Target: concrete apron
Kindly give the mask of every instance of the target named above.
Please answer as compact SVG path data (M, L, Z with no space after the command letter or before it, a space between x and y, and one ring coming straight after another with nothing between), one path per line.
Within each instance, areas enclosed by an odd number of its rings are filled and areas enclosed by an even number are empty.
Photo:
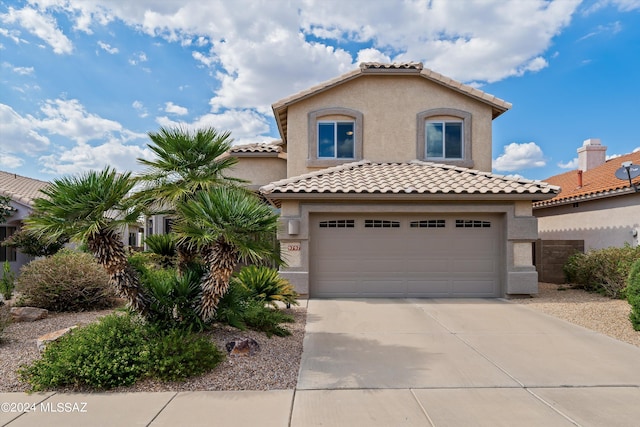
M633 426L640 417L640 349L555 318L503 300L451 299L362 299L358 300L309 300L304 350L291 422L295 426L332 425L418 425L555 426L570 425L593 426Z

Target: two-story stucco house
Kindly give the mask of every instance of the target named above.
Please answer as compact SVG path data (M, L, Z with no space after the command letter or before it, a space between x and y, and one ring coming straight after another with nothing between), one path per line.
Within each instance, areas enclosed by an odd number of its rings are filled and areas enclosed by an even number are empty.
M282 141L265 151L272 150L286 169L283 178L260 187L260 193L281 210L281 226L278 237L287 266L282 268L282 275L293 283L300 293L316 297L498 297L512 294L537 294L537 274L532 262L532 243L538 235L536 218L532 214L532 202L553 198L560 189L539 181L517 180L492 174L492 121L510 108L510 103L424 68L421 63L390 64L362 63L358 69L278 101L272 106ZM252 183L266 183L262 177L255 176ZM260 150L254 151L249 156L260 157Z

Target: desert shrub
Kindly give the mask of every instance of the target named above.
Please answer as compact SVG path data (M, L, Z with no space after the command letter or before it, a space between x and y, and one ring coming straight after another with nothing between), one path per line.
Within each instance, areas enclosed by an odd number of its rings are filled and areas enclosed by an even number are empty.
M178 329L174 329L160 334L153 342L150 354L148 375L166 381L175 381L202 374L214 368L223 360L224 356L212 342L204 337Z
M591 250L585 254L577 253L570 257L564 268L568 282L578 285L589 291L602 293L613 298L623 297L626 284L632 264L640 258L640 247L632 247L627 244L622 247L611 247L598 250Z
M0 343L2 340L2 335L5 328L11 323L12 319L10 313L9 305L3 304L1 305L0 306Z
M76 387L89 387L97 390L132 385L141 378L150 377L165 380L177 380L200 374L216 366L223 358L222 353L206 338L181 330L162 331L133 315L127 314L113 314L102 318L98 322L76 330L49 345L43 353L42 357L19 371L20 379L30 384L32 391L49 390L67 386Z
M0 278L0 293L3 297L6 302L12 298L15 287L15 275L11 269L9 262L5 261L2 267L2 275Z
M629 275L626 291L626 296L628 301L631 306L630 320L635 330L640 331L640 259L634 262Z
M99 389L106 389L118 386L129 386L144 374L149 355L146 330L142 322L132 316L112 314L101 319L96 323L78 329L47 346L41 358L19 371L21 379L31 385L33 391L48 390L66 386L87 386Z
M215 320L242 330L251 329L263 332L270 338L272 335L283 336L291 335L288 330L280 326L281 323L290 323L294 321L293 317L280 311L265 306L264 302L251 299L249 291L238 283L230 283L229 290L220 301L216 313Z
M297 299L298 295L291 284L280 276L277 270L268 267L251 265L244 267L231 278L233 282L247 289L249 297L254 300L269 304L276 308L278 301L288 305L298 305Z
M54 311L85 311L114 307L116 294L109 284L109 277L105 271L94 259L90 254L66 250L62 250L51 257L34 260L22 268L21 273L17 280L17 289L22 295L21 303Z

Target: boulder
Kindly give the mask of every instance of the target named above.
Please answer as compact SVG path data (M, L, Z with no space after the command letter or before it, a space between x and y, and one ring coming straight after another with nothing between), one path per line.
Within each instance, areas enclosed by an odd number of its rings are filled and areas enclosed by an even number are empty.
M78 326L76 325L70 327L48 333L39 337L36 341L37 347L40 352L43 352L46 347L49 343L57 340L61 337L69 333Z
M260 349L259 345L257 341L251 338L239 338L227 343L226 342L225 347L229 355L240 356L253 356Z
M34 307L12 307L10 310L11 315L14 322L31 322L43 319L48 316L48 310Z

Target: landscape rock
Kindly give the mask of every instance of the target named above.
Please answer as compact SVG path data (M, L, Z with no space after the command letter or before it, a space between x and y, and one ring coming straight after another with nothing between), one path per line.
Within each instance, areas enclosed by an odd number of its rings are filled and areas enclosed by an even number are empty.
M258 350L259 352L260 347L257 341L251 338L239 338L227 343L226 342L225 347L229 355L240 356L253 356Z
M31 322L43 319L48 316L48 310L34 307L12 307L10 311L12 318L13 322Z
M78 327L75 325L70 327L51 332L41 336L36 340L37 347L40 352L43 352L49 343L57 340L61 337L69 333L74 329Z

